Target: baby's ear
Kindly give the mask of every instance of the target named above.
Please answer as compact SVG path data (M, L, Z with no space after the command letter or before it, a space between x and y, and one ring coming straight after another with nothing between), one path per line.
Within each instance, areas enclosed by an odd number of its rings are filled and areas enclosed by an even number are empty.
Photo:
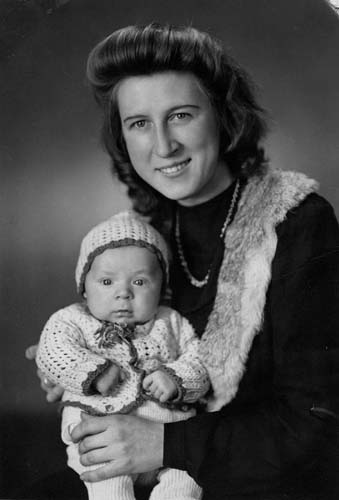
M86 300L87 299L87 295L86 292L83 292L83 296Z

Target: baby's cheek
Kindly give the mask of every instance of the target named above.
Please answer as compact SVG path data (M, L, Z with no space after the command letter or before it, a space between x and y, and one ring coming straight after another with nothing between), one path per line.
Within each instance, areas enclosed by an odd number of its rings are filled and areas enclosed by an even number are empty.
M157 289L152 290L152 292L148 294L147 302L148 302L150 308L151 308L155 311L156 311L159 305L160 299L160 289L159 289L155 288Z
M100 320L105 320L107 315L109 314L112 308L112 306L110 302L104 297L100 298L96 297L95 300L93 297L92 299L87 301L87 305L89 309L93 316Z

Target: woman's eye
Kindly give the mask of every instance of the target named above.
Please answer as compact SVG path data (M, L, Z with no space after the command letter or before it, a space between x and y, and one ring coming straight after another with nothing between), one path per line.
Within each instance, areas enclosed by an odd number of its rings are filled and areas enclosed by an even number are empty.
M103 279L102 282L103 285L108 286L112 284L112 280L110 279Z
M172 119L181 120L187 119L189 116L189 114L185 112L178 112L173 115Z
M134 285L141 286L145 284L143 283L145 283L143 279L137 279L133 281Z
M146 125L146 120L139 120L137 121L133 123L132 122L131 128L135 128L140 129L144 128Z

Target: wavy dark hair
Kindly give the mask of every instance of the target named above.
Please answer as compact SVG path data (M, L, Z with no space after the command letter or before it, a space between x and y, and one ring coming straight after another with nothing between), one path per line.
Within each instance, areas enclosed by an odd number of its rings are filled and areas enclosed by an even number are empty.
M259 144L266 131L263 111L256 101L252 82L248 75L225 51L220 42L208 34L191 27L181 27L152 23L145 26L129 26L114 32L95 46L88 57L87 76L97 101L103 110L104 118L102 137L104 145L112 160L113 171L127 187L134 209L140 213L150 215L153 223L159 218L164 220L173 203L148 185L135 171L130 161L123 136L116 97L117 84L126 77L151 74L168 71L191 72L198 80L212 103L219 123L220 135L220 155L227 165L233 175L247 177L262 165L265 159L263 150Z

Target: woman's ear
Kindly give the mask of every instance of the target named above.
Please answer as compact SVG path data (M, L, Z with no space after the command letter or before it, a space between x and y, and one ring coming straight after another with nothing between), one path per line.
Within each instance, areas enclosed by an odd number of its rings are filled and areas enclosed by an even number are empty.
M87 295L86 292L83 292L83 296L86 300L87 299Z

